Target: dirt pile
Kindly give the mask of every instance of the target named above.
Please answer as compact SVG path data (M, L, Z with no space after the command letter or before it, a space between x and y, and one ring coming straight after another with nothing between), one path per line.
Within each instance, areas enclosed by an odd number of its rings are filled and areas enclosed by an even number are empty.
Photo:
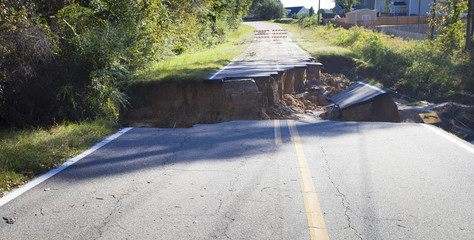
M319 112L330 111L332 107L328 106L327 98L336 94L346 89L350 84L349 80L344 74L340 74L318 73L319 80L311 80L306 82L306 86L298 92L290 94L284 94L280 102L280 108L284 110L288 113L293 114L292 118L296 118L301 117L301 114L310 113L314 117L319 118L319 116L314 116L312 112Z
M321 83L325 84L324 88L329 94L331 96L335 95L343 91L348 88L351 84L350 80L343 74L339 73L335 73L331 74L327 73L322 73L321 76Z
M284 95L281 104L280 102L281 107L286 108L298 113L302 113L306 111L321 110L325 109L321 106L324 106L326 102L326 97L320 93L316 92L312 93L306 91L297 95L289 94Z

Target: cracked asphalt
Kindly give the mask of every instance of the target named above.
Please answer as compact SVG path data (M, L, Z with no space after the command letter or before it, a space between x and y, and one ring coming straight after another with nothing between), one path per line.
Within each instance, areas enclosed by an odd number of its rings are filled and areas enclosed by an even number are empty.
M290 137L287 121L281 120L281 145L276 145L274 121L238 121L209 125L197 125L189 129L147 129L135 128L63 171L1 207L0 216L16 218L15 224L0 223L0 239L311 239L299 180L294 146ZM471 239L474 234L473 214L474 172L473 153L451 142L419 124L361 123L320 121L296 121L296 125L318 197L330 239Z

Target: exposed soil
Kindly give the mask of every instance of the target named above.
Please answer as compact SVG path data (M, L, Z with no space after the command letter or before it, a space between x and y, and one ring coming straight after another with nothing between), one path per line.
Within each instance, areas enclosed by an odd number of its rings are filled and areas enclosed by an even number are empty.
M350 58L339 56L325 56L321 57L318 57L316 60L324 65L324 72L329 73L341 73L348 70L351 71L355 68L356 64L355 61Z
M164 128L189 127L199 123L207 124L235 120L250 120L267 119L264 109L262 93L258 91L254 81L249 79L240 79L242 80L225 82L217 81L202 81L146 83L135 86L129 90L129 95L132 96L132 108L124 114L121 120L122 124L127 126L142 127L160 127Z
M339 72L342 69L350 69L354 67L354 62L333 58L327 57L322 60L325 64L325 72L316 74L320 80L309 80L303 85L297 78L313 78L310 72L294 69L269 78L249 79L243 79L228 81L172 82L152 83L136 86L130 90L133 108L123 115L122 123L127 126L144 127L189 127L199 123L215 123L236 120L300 119L305 118L338 120L331 113L334 106L326 101L328 97L333 96L348 88L355 79ZM419 113L436 112L442 120L440 127L470 142L474 140L474 110L472 97L467 96L455 96L456 100L467 104L448 102L440 104L431 104L423 102L417 102L408 97L404 100L396 95L391 96L397 104L401 122L423 122ZM332 68L327 66L339 66Z

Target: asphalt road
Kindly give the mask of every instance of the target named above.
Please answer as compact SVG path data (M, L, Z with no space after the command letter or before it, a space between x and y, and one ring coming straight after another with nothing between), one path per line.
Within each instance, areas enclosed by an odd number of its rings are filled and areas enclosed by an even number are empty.
M255 38L249 47L235 59L225 67L208 78L211 79L226 79L252 77L267 77L273 74L300 66L306 66L306 64L311 58L311 56L291 41L287 34L280 34L284 32L273 30L282 30L279 26L267 23L259 22L246 22L245 24L253 27L257 30L263 30L267 31L265 35L268 38ZM262 36L257 33L256 36ZM276 38L278 37L286 37L284 38Z
M134 128L68 168L0 207L0 217L16 218L15 224L0 223L0 239L311 239L311 235L324 237L325 232L330 239L471 239L474 234L474 174L474 149L472 145L420 124L366 123L322 121L299 121L267 121L239 121L210 125L197 125L189 129L146 129Z

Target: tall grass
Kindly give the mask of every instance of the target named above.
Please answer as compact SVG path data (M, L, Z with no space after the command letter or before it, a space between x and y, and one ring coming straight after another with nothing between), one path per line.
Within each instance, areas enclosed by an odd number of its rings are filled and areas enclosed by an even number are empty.
M89 148L98 141L111 134L117 130L117 126L114 122L109 120L99 119L99 120L77 124L73 123L70 124L66 123L46 129L8 130L4 130L0 131L0 196L15 187L22 184L37 175L57 167L69 158L74 156Z
M249 42L244 40L252 33L254 29L246 25L241 25L238 29L229 35L226 42L216 46L211 49L207 49L189 53L182 54L177 56L171 57L161 61L152 63L146 68L135 75L136 81L150 81L173 80L194 80L205 79L224 66L238 55L248 46Z
M340 46L332 43L332 39L338 36L338 33L334 32L330 32L324 33L330 35L315 34L315 28L309 28L311 29L303 28L295 23L290 25L286 24L271 23L277 25L290 31L290 37L292 41L297 43L300 47L312 55L320 57L325 56L333 56L354 57L353 51L343 46Z
M457 52L451 55L444 54L427 41L406 40L373 31L365 28L355 27L349 29L337 28L330 26L311 26L307 28L294 24L292 25L281 25L296 34L296 42L315 57L328 56L340 56L354 59L360 64L359 68L369 67L375 70L378 77L377 81L381 83L386 87L390 87L423 100L439 101L455 94L471 94L474 89L474 72L473 53Z

